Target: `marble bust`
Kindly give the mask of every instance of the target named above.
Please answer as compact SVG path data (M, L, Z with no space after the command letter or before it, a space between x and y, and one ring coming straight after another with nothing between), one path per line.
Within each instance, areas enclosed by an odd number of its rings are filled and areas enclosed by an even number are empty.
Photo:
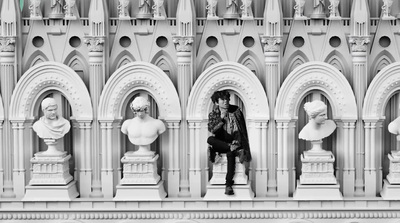
M327 120L327 107L323 101L317 100L313 100L315 101L305 103L304 108L306 112L310 119L308 123L302 129L299 134L299 138L308 141L318 141L323 139L327 137L333 133L336 128L335 122L331 120Z
M150 151L150 144L154 142L160 134L164 133L166 129L164 124L160 119L155 119L148 115L148 111L150 104L148 100L143 97L136 97L130 105L131 109L136 116L123 122L121 129L122 133L128 135L129 141L133 144L139 146L139 149L133 154L141 155L139 154L148 155L154 154L154 152Z
M59 116L57 111L58 107L57 103L56 103L55 99L51 98L45 98L41 104L42 110L44 114L40 119L33 124L33 129L37 134L40 138L47 139L54 139L56 140L62 138L65 134L69 132L70 128L70 122L61 116Z
M400 117L397 118L390 123L389 122L388 128L389 132L393 134L397 135L397 141L400 141Z

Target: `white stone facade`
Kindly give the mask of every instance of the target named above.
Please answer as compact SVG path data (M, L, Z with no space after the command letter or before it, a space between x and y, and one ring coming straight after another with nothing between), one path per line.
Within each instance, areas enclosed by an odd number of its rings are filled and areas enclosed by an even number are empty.
M393 154L400 150L396 137L387 130L388 124L400 115L400 36L400 3L396 1L341 0L336 2L325 0L323 14L315 18L312 1L272 0L237 1L238 16L224 18L229 1L187 0L128 0L32 1L0 0L0 221L11 222L166 222L223 222L228 220L256 222L397 222L399 218L400 193L397 158ZM207 157L207 119L212 107L210 97L213 91L227 89L234 95L230 103L239 105L245 114L253 161L243 164L247 185L234 185L239 193L247 193L245 201L232 197L204 198L210 188L213 168ZM125 153L136 150L120 131L122 122L130 115L128 103L138 93L151 99L151 114L164 121L167 130L151 147L159 157L151 165L152 185L121 185L125 169L121 160ZM298 138L298 132L308 120L301 106L314 99L323 100L328 106L328 118L336 121L337 129L333 135L324 140L323 148L331 152L334 158L321 172L327 170L331 186L319 187L321 194L307 200L317 184L301 188L306 198L294 199L301 177L301 156L310 146ZM69 185L28 185L42 167L30 162L36 153L45 150L45 146L32 130L32 125L40 116L40 102L49 95L60 103L60 113L71 122L71 131L64 137L61 148L72 158L56 165ZM324 196L324 191L335 191L335 197ZM217 184L212 193L224 192ZM141 192L152 194L148 200ZM293 7L302 2L302 9Z

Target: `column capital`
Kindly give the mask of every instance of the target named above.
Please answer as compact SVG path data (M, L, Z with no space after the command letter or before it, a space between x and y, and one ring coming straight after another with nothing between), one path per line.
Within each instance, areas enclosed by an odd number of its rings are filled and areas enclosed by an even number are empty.
M370 41L370 36L350 36L349 38L349 42L351 46L351 51L354 52L366 52L367 50L368 44Z
M190 36L174 36L173 39L173 41L175 45L176 50L179 52L191 52L192 50L192 45L194 41L194 37Z
M264 45L264 52L279 52L280 48L280 45L282 41L282 37L280 36L262 36L261 39L261 41Z
M104 49L105 37L99 36L85 36L84 38L84 42L87 46L89 50L89 52L103 52Z
M0 52L14 52L15 50L15 45L16 37L10 36L0 36Z

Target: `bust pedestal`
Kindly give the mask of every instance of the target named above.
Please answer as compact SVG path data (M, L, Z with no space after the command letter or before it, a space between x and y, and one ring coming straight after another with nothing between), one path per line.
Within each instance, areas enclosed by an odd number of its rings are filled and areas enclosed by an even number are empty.
M294 196L294 200L339 200L343 199L339 189L339 185L334 175L334 169L333 164L335 159L331 151L327 151L322 149L322 139L317 141L311 141L312 149L304 152L305 153L301 156L302 166L302 173L300 179L297 183L297 187Z
M114 200L161 200L166 197L166 193L163 185L164 181L160 181L160 177L157 172L157 161L160 155L155 155L155 153L151 151L147 148L140 146L138 151L132 152L132 151L125 153L124 157L120 160L123 164L123 177L120 182L120 185L116 186L117 190Z
M69 174L69 161L72 155L66 155L66 151L58 151L56 148L58 141L53 139L46 139L45 142L48 146L48 150L43 152L37 152L31 160L33 168L32 178L31 179L28 186L26 186L26 193L23 199L25 201L51 201L55 200L60 201L69 201L75 198L79 195L76 188L76 181L73 181L73 177Z
M394 200L400 200L400 155L399 151L392 151L391 154L387 154L390 161L389 172L389 173L384 181L384 185L382 190L381 193L380 193L383 199Z
M213 175L207 187L207 191L204 200L228 200L226 199L233 200L252 200L254 196L254 193L251 188L250 183L246 174L245 173L245 165L240 163L238 157L235 158L236 165L235 170L235 174L233 179L234 183L233 187L235 195L225 195L225 179L227 171L227 159L226 154L221 154L221 158L219 162L213 164Z

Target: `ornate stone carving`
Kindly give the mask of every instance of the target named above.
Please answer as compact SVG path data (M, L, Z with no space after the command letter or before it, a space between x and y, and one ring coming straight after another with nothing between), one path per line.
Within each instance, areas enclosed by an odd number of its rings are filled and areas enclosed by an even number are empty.
M338 7L340 3L340 0L330 0L330 5L328 7L330 16L329 17L330 20L340 20L341 18L339 11L339 7Z
M192 51L192 49L193 37L174 37L173 40L174 44L175 42L175 47L178 52L188 52Z
M207 19L210 20L214 20L218 19L218 17L216 13L217 11L217 7L218 1L216 0L207 0L207 7L206 5L207 13Z
M227 170L227 159L226 154L221 154L222 157L219 162L214 163L213 166L213 175L211 179L210 180L210 184L221 184L221 185L225 184L226 179L225 181ZM240 184L247 184L248 180L246 179L248 178L246 174L245 173L245 166L239 162L239 158L237 156L235 159L236 162L235 173L233 180L235 185Z
M15 50L15 37L0 37L0 52L14 52Z
M282 39L281 37L271 36L263 36L261 39L261 41L264 45L264 51L267 52L279 52L280 48L280 45L282 41Z
M76 0L66 0L63 8L65 11L65 19L68 20L76 20L79 15L76 4Z
M130 17L128 9L129 4L129 0L119 0L118 10L119 14L119 19L122 20L126 20L130 19Z
M30 9L30 19L33 20L41 20L42 18L42 13L40 8L41 0L30 0L29 11Z
M103 37L85 37L84 39L84 43L88 45L87 46L90 52L103 52L104 48L104 42L105 42Z
M366 52L367 50L368 44L370 41L370 37L366 36L352 36L349 38L349 42L351 46L351 51L354 52Z

